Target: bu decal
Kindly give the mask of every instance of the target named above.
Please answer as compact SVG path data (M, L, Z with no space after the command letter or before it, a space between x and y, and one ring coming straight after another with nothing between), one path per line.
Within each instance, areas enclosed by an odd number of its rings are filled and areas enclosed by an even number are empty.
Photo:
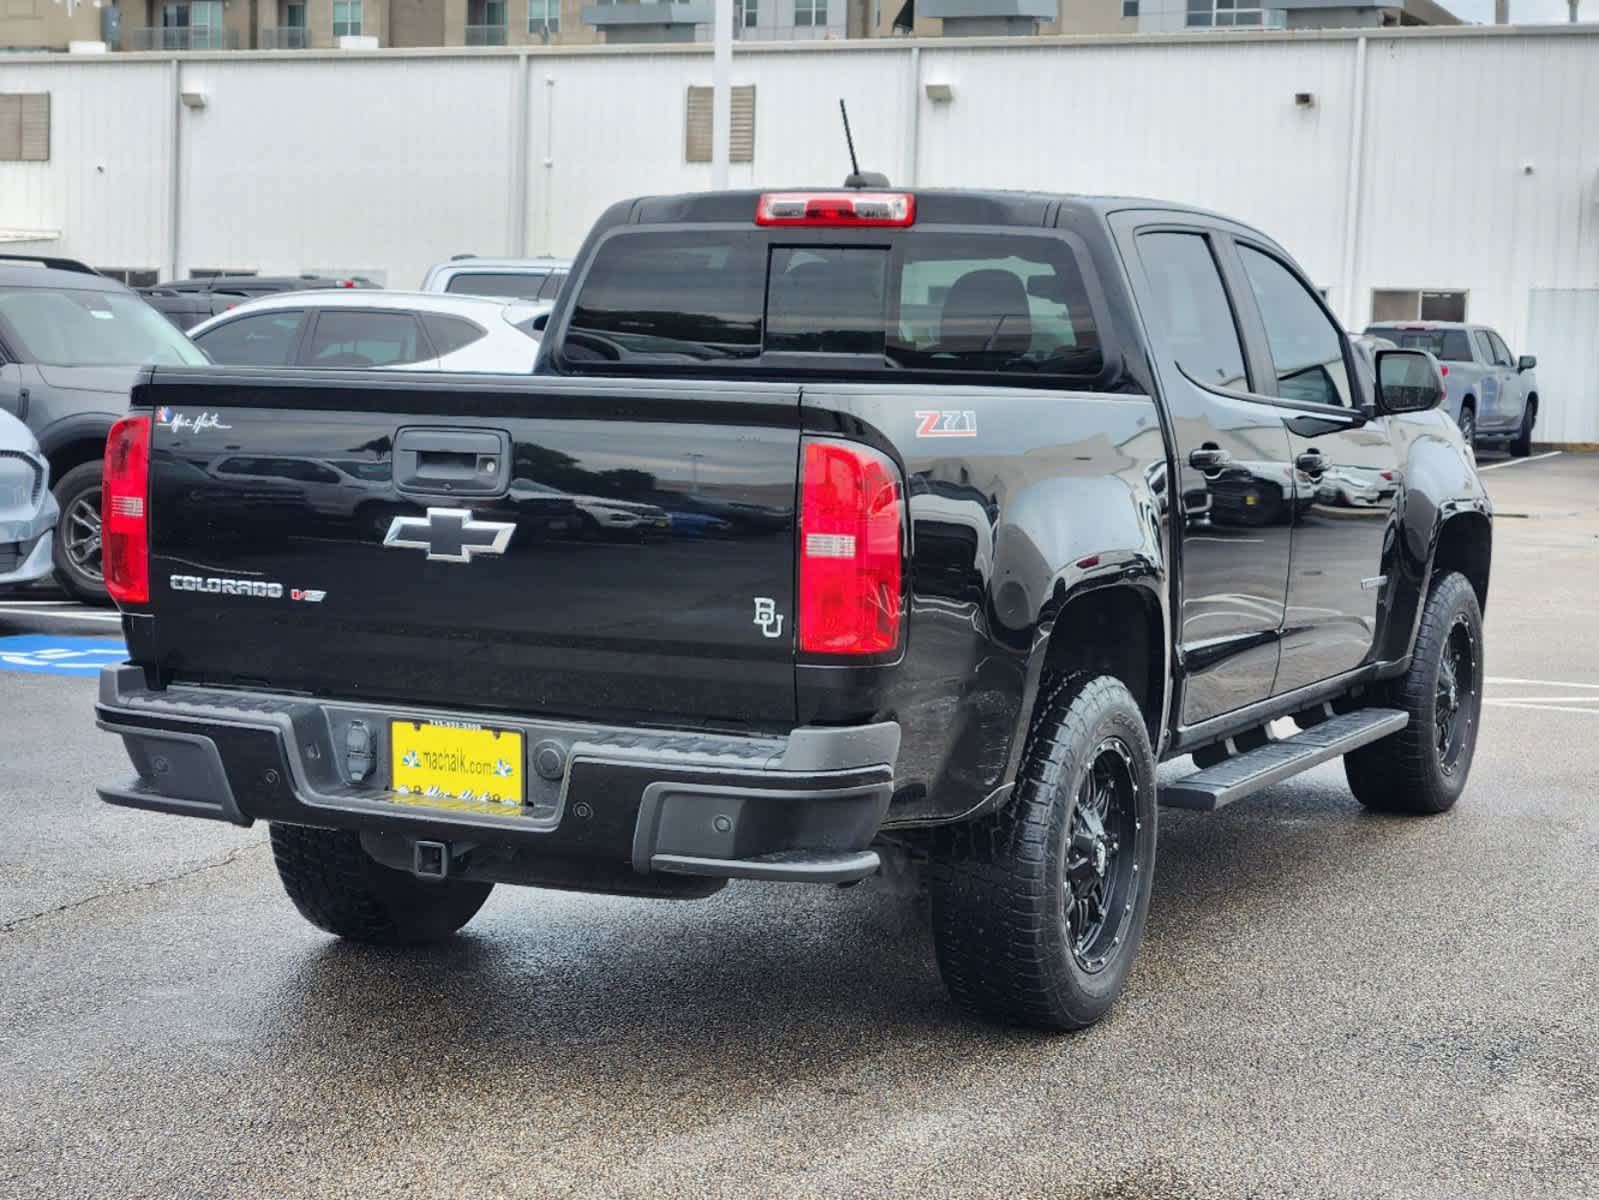
M975 410L922 410L915 413L918 423L915 437L920 438L953 437L977 437L977 423Z
M776 638L781 636L783 621L783 615L776 612L774 599L766 597L755 597L753 623L760 627L765 637Z

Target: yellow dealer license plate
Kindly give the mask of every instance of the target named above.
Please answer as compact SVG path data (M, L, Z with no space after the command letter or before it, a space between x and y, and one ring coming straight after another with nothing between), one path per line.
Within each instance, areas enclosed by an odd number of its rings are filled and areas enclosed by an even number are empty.
M391 722L392 791L399 802L455 811L501 815L519 812L523 801L523 738L521 733L473 725L408 721Z

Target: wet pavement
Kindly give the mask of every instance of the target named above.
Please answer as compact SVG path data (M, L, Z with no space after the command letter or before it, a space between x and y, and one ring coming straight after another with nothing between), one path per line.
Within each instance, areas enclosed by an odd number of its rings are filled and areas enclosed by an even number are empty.
M1098 1028L1067 1038L991 1029L960 1018L939 987L920 900L876 881L849 890L737 884L704 902L637 901L501 887L464 934L439 947L395 952L342 945L301 921L278 887L264 833L105 807L91 785L129 772L118 742L92 728L93 672L0 670L0 1197L990 1196L999 1197L1599 1197L1599 794L1592 767L1599 728L1599 456L1562 455L1485 474L1500 510L1488 620L1489 699L1471 785L1453 814L1429 821L1365 815L1333 765L1211 815L1164 811L1150 930L1123 1001ZM0 601L0 659L6 637L114 637L73 605Z

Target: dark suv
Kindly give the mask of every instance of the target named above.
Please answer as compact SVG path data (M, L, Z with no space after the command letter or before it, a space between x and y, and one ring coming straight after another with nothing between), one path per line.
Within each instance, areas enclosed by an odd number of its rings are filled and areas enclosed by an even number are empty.
M140 368L151 365L203 365L206 356L130 289L71 259L0 256L0 409L20 417L36 435L49 464L60 515L54 546L55 574L62 586L79 599L104 603L106 596L101 567L100 494L103 450L108 430L127 408L130 389Z
M347 288L372 288L378 286L363 276L335 277L302 274L295 276L257 276L235 275L211 276L198 279L170 281L139 289L140 295L175 326L186 332L202 322L249 300L282 292Z

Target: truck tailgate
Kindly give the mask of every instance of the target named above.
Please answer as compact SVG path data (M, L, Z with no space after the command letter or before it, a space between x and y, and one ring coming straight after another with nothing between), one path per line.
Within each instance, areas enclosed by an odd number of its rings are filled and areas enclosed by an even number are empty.
M678 717L774 724L794 719L794 515L799 429L797 386L504 377L158 372L134 397L154 410L151 468L151 606L159 665L166 678L444 707L668 721Z

